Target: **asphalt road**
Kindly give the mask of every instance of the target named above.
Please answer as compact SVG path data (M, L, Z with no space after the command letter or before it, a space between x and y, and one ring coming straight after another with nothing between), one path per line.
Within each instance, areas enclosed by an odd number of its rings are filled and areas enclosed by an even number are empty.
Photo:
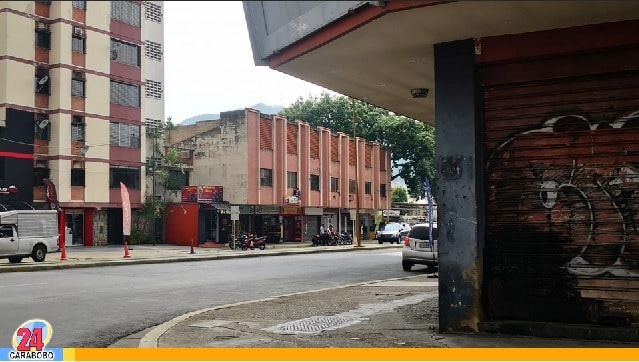
M326 253L172 263L8 273L0 273L0 347L9 347L16 328L27 319L42 318L52 324L53 335L48 347L105 347L121 338L159 324L179 315L203 308L303 291L332 287L361 282L407 276L412 274L401 270L401 250L381 250L341 253Z

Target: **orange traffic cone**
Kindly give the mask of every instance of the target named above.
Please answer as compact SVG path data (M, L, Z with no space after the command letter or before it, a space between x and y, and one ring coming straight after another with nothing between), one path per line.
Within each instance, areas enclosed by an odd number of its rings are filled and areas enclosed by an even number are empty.
M195 254L193 244L193 240L191 239L190 254Z
M124 245L124 256L122 257L127 258L129 258L130 257L129 252L128 244L125 240Z
M65 261L69 259L67 259L66 250L66 248L63 244L61 250L61 255L60 259L61 261Z

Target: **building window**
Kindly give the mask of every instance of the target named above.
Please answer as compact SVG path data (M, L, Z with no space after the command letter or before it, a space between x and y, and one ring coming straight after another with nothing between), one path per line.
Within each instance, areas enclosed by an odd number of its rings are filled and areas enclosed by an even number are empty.
M39 48L50 49L51 43L51 34L49 28L49 24L41 22L36 22L35 39L35 45Z
M114 166L110 168L110 180L109 182L110 188L120 188L120 181L128 188L133 189L140 189L140 169L136 168L120 166Z
M113 121L110 125L110 146L126 147L135 148L140 148L140 126L122 123L113 123Z
M85 97L85 74L79 71L73 71L72 75L71 88L71 95L77 97Z
M72 116L71 134L71 138L73 142L80 141L85 141L85 125L83 117L79 116Z
M370 182L365 182L365 194L368 195L372 195L372 183Z
M145 96L148 98L161 99L162 97L162 83L157 81L147 79L145 82Z
M140 13L140 5L135 3L131 1L111 1L111 18L125 23L133 26L140 27L141 20Z
M72 1L72 7L78 9L86 10L86 1Z
M356 192L356 184L355 180L351 179L349 179L349 194L355 194Z
M77 161L73 161L71 171L71 186L79 186L84 187L85 185L85 171L83 162Z
M162 23L162 9L159 5L146 1L145 3L144 1L145 11L145 19L151 21L158 23Z
M313 191L320 191L320 176L318 175L312 175L311 173L310 178L310 190Z
M50 172L48 165L46 161L36 161L36 163L34 169L34 186L43 186L45 185L43 180L49 178Z
M385 198L386 196L386 184L380 184L380 197Z
M297 189L298 187L298 177L297 172L287 172L287 187L290 188Z
M121 105L133 107L140 107L140 87L136 85L129 84L111 80L110 85L110 99L111 103L121 104Z
M42 68L38 67L40 68L36 68L35 81L35 92L39 94L43 94L50 95L50 83L51 83L48 69Z
M272 187L272 171L271 169L267 169L261 168L260 171L260 186L263 186Z
M34 138L37 140L41 140L50 141L50 129L51 129L49 117L47 114L41 114L35 113L34 132Z
M180 190L184 186L189 186L189 173L181 170L169 170L169 174L166 182L166 186L167 190Z
M85 48L86 43L85 40L85 30L82 28L78 27L74 27L73 29L72 42L72 50L73 52L85 54L86 53Z
M339 178L331 177L330 181L331 185L330 184L331 190L331 192L339 192Z
M148 40L145 43L145 55L147 58L159 61L162 61L162 44Z
M141 53L140 46L128 43L115 39L111 39L110 47L111 55L111 60L117 62L133 66L140 66L140 55Z

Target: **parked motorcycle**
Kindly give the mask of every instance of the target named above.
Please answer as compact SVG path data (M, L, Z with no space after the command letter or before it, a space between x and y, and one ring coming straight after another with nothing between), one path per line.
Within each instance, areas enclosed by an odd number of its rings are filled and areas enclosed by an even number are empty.
M242 250L246 250L249 249L253 250L256 248L260 248L258 249L263 250L266 248L266 244L267 236L257 237L251 234L248 237L243 240L241 247Z
M229 242L229 247L234 250L241 249L249 235L245 234L243 234L238 236L233 240Z
M342 244L350 245L353 243L353 239L352 236L345 231L342 231L339 236L341 240Z

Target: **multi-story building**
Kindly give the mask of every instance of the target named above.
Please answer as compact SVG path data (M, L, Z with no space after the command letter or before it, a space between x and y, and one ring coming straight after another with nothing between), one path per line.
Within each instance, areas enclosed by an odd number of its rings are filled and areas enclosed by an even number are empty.
M180 127L172 134L172 146L180 150L190 150L192 157L192 167L185 168L191 185L223 186L223 203L207 205L180 204L171 206L167 217L166 240L172 243L188 243L192 238L200 243L210 240L226 241L230 230L229 205L239 205L238 229L263 235L269 234L277 240L281 237L285 241L301 241L318 232L321 223L333 224L335 230L353 230L356 211L359 207L361 223L372 226L377 212L390 207L391 196L390 189L390 151L377 144L320 127L315 128L302 121L291 121L277 115L266 115L251 109L221 112L220 120L199 122L195 125ZM205 225L184 226L204 219ZM357 187L360 195L357 206Z
M146 157L145 142L145 122L156 123L164 118L163 79L163 32L162 1L0 1L0 29L6 29L0 36L0 187L17 186L17 193L3 196L2 204L9 204L12 200L40 207L50 207L53 189L44 187L50 181L55 187L63 224L68 227L66 245L87 245L122 242L122 216L119 183L123 182L129 190L132 208L139 208L145 187L144 166Z

